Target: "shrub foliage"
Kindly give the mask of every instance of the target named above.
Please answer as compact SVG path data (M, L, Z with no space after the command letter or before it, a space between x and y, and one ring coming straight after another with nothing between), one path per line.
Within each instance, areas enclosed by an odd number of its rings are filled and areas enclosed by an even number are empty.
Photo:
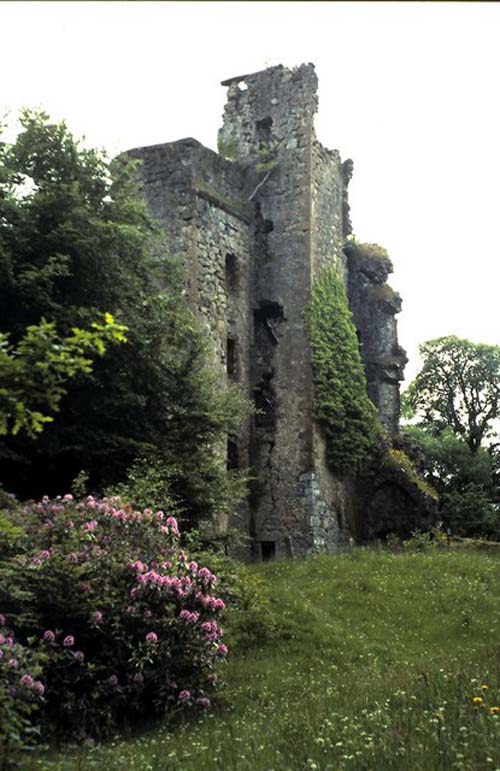
M37 713L46 737L56 733L65 737L101 735L126 719L170 714L186 707L209 708L210 698L217 686L217 662L227 655L218 618L226 606L223 598L214 594L217 578L209 569L189 560L179 545L179 533L176 518L152 509L137 512L117 498L97 500L90 496L78 502L68 495L54 500L46 499L21 506L12 502L3 515L12 526L3 542L0 570L0 601L2 629L0 667L8 669L9 677L0 684L0 713L2 717L2 741L7 744L6 734L16 732L16 722L29 723L31 703L43 698L43 709ZM13 658L18 664L7 664Z
M123 156L109 163L101 152L87 149L73 137L64 123L52 124L47 115L25 111L21 118L21 131L14 143L0 142L0 336L7 333L14 348L23 338L26 328L45 318L65 338L74 327L87 327L106 311L127 328L127 343L115 347L96 363L91 374L77 375L68 386L55 425L48 425L35 443L25 437L11 437L0 443L1 481L22 498L65 490L82 469L88 473L91 490L125 480L127 469L138 456L155 454L168 467L171 489L193 514L211 515L230 506L232 489L225 464L215 450L222 436L238 430L242 404L234 385L223 390L211 369L206 339L186 305L184 267L166 253L161 232L149 215L141 193L136 164Z

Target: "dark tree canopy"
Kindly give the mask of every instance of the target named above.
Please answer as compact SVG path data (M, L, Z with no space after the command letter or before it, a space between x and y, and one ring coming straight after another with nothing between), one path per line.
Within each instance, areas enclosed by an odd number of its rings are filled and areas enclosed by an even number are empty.
M11 437L0 446L0 483L22 495L64 492L80 469L88 471L93 487L123 479L129 465L139 454L154 453L167 463L175 492L194 510L203 515L224 504L227 481L226 468L214 449L223 433L235 430L239 420L237 395L218 388L208 365L206 342L185 302L183 269L165 251L160 232L148 214L140 192L136 167L124 156L109 163L101 153L87 149L74 139L64 123L52 124L46 114L26 112L21 117L22 130L14 143L0 143L0 332L8 333L13 346L23 337L27 325L39 323L42 317L55 324L60 335L68 334L75 325L86 327L104 312L112 313L118 323L127 326L127 344L113 347L95 366L92 373L75 378L61 404L57 421L48 426L36 442Z
M419 346L423 362L422 368L404 395L406 414L414 414L422 425L437 433L449 428L466 442L471 452L476 453L493 429L493 422L499 417L500 405L500 346L477 344L465 339L449 336L429 341Z

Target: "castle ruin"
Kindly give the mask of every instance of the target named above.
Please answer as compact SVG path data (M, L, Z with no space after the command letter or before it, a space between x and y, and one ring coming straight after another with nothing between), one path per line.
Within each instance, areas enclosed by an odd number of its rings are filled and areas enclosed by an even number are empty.
M238 435L227 439L228 467L249 467L254 477L250 496L230 524L251 535L253 556L264 558L339 549L352 538L360 540L392 529L390 500L395 500L408 530L429 516L415 488L395 475L363 483L339 475L325 463L325 441L313 418L313 382L310 345L302 317L316 276L325 264L334 264L343 279L357 331L370 396L377 407L381 423L390 435L397 434L399 418L399 386L406 358L398 343L395 315L400 311L400 297L385 284L391 265L388 259L364 259L345 244L351 230L347 192L353 162L342 161L337 151L324 148L315 136L314 118L317 108L317 78L312 64L290 69L280 66L222 81L228 90L217 154L191 138L130 151L132 156L141 159L145 193L150 209L163 227L169 251L184 257L188 275L187 290L190 304L209 331L220 376L235 381L254 402L256 410Z

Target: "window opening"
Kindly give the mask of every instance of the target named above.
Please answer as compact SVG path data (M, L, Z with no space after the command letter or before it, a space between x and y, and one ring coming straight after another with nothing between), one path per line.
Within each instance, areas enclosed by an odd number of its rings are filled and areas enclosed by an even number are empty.
M227 253L225 259L225 277L226 291L231 294L236 292L238 288L238 269L236 256L232 253Z
M236 343L235 339L231 337L227 337L226 346L226 365L227 375L232 378L235 378L237 375L237 356Z
M235 437L229 436L227 442L227 463L226 461L227 470L233 470L238 469L240 465L239 458L239 451L237 443Z
M261 544L262 561L269 561L275 558L276 554L276 545L274 541L262 541Z

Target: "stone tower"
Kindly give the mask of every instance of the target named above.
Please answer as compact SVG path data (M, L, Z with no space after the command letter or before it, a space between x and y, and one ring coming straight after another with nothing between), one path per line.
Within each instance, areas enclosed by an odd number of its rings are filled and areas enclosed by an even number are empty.
M208 329L221 376L238 382L257 408L238 437L227 437L228 466L249 467L253 476L251 495L232 522L251 536L253 554L263 558L338 549L359 531L361 501L354 482L340 477L326 465L324 440L313 419L313 384L310 347L302 316L310 295L313 281L323 265L334 264L345 282L358 331L370 395L378 407L381 420L390 433L397 431L399 412L399 382L406 357L398 345L394 315L399 309L399 298L384 283L391 266L387 259L373 262L343 247L351 231L346 193L353 163L341 161L338 152L325 149L315 138L314 117L317 107L317 77L311 63L291 70L280 66L223 81L228 90L217 155L192 139L133 150L130 155L141 159L145 193L151 210L163 226L168 249L185 257L189 302Z

